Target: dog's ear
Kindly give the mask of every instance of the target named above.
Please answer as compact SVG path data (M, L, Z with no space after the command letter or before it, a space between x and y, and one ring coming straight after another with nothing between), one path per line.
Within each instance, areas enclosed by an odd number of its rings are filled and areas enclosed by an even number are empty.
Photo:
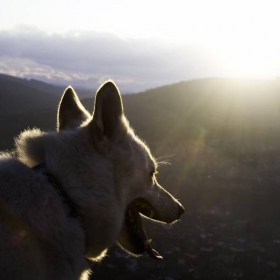
M123 120L123 106L121 96L117 87L113 81L107 81L98 89L95 98L94 113L92 122L90 124L93 129L93 136L99 140L97 141L104 140L115 140L119 138L123 133L125 126Z
M88 112L81 103L77 95L74 90L70 85L69 87L67 87L63 94L59 104L57 116L57 130L60 131L66 129L73 129L79 127L83 122L89 118L90 118L90 114Z

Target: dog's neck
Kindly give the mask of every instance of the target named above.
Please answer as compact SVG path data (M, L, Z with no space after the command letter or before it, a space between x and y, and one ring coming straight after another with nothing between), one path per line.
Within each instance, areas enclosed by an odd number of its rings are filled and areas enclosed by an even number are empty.
M76 205L73 202L68 195L64 190L60 183L57 181L48 169L45 163L41 163L33 167L32 169L36 172L43 174L47 178L49 182L56 190L64 204L68 206L70 210L70 213L71 217L77 218L80 222L82 226L82 224L79 217Z

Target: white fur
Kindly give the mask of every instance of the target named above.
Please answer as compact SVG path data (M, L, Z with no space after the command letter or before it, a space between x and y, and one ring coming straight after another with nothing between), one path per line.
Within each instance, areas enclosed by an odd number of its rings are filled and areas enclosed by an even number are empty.
M115 85L110 80L99 89L96 96L94 114L92 118L82 106L72 88L66 89L59 106L57 132L43 133L38 129L24 131L16 140L16 157L3 153L0 158L0 279L49 279L56 280L87 279L89 269L87 259L98 260L105 256L106 250L118 240L121 246L134 255L133 248L126 239L126 234L123 225L125 211L128 204L138 197L145 198L157 211L160 221L170 223L178 219L179 202L175 199L158 184L155 178L151 178L149 174L156 167L156 163L146 145L135 136L124 116L121 98ZM48 169L76 206L80 219L71 217L69 207L63 203L57 192L44 175L36 172L30 168L44 161Z

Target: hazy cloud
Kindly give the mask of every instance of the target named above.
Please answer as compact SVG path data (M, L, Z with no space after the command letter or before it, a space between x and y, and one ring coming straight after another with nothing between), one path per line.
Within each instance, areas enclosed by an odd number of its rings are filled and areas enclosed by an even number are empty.
M96 87L101 82L109 78L115 79L123 90L130 91L137 91L156 86L198 77L220 75L222 67L209 51L202 50L197 47L182 46L158 40L146 39L124 39L111 34L94 32L76 32L65 34L50 34L33 27L20 26L10 30L0 31L0 72L25 77L35 78L55 83L66 84L71 84L88 87Z

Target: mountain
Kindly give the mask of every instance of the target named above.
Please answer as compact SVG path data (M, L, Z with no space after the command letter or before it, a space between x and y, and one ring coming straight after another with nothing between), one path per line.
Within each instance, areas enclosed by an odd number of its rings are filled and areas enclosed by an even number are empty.
M94 264L94 279L250 279L258 280L279 278L280 272L279 256L280 232L279 216L280 212L280 84L278 80L222 79L217 78L182 82L153 89L133 95L123 95L123 100L125 112L132 126L140 137L146 140L156 158L160 161L158 181L182 202L186 209L181 222L172 227L145 223L145 227L156 248L164 257L164 261L160 264L145 257L135 260L113 249L109 251L108 256L101 264ZM5 76L0 82L0 149L12 149L13 137L25 128L36 126L44 130L54 130L56 123L56 110L61 93L51 91L52 86ZM94 96L82 100L83 104L92 112Z
M135 95L125 95L123 98L125 112L128 116L130 121L143 138L151 141L165 138L167 133L171 137L187 138L193 136L199 131L204 129L208 137L267 137L267 132L271 136L280 133L280 83L276 81L241 79L228 79L207 79L182 82L149 90ZM92 99L85 99L84 102L88 108L92 108Z
M12 148L13 144L13 138L24 129L28 127L41 127L48 130L55 129L56 117L56 112L58 104L65 87L52 85L47 83L36 80L28 80L2 74L0 74L0 128L1 134L6 136L0 138L0 149ZM82 97L93 95L91 91L83 89L78 89L79 95Z
M65 86L60 86L51 84L41 81L33 79L27 79L11 76L4 74L0 74L0 84L5 86L7 90L8 89L13 89L12 86L14 84L20 85L24 88L25 87L32 88L33 90L37 90L41 92L44 92L48 94L60 97L63 92L68 85L69 84L65 84ZM81 98L83 98L91 96L94 91L94 88L93 90L89 90L81 88L76 88L79 90Z
M123 95L125 112L132 125L140 136L150 142L168 139L173 141L197 137L202 133L207 133L207 139L218 137L257 140L280 136L280 113L280 84L278 80L260 80L215 78L182 82L153 89L137 94ZM9 127L14 124L17 132L27 126L41 126L49 129L55 127L55 121L56 109L63 89L59 87L33 80L21 79L0 74L0 127L3 133L13 130ZM93 93L92 97L81 100L91 113L93 108ZM76 88L79 97L81 92ZM17 121L20 114L21 120ZM5 126L8 122L10 126Z
M50 94L43 90L38 89L32 86L32 82L4 75L0 75L0 115L10 114L9 113L12 109L14 113L18 114L32 110L36 110L38 107L45 107L52 106L57 103L58 99L54 94Z

